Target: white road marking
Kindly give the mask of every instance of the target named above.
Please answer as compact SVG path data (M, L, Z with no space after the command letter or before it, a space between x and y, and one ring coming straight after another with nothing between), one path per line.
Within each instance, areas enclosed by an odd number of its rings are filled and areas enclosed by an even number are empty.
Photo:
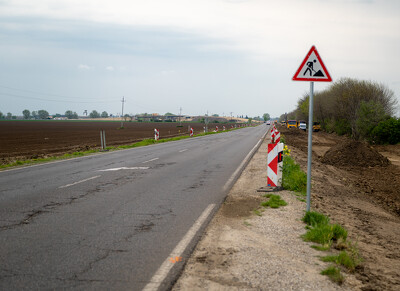
M148 167L120 167L118 168L114 168L99 170L100 171L110 171L127 170L145 170L150 168Z
M184 150L180 150L179 153L181 153L187 151L189 149L182 149Z
M172 269L173 265L170 260L170 258L181 257L183 252L206 220L215 206L215 204L210 204L203 212L200 216L188 231L179 243L175 248L169 255L153 276L148 284L144 287L143 291L158 290L161 284L167 276L170 270Z
M101 177L100 175L92 177L79 181L73 183L58 187L59 189L64 188L65 188L76 185L77 184L78 184L94 179Z
M146 163L160 159L158 158L153 158L153 159L142 162L143 164Z

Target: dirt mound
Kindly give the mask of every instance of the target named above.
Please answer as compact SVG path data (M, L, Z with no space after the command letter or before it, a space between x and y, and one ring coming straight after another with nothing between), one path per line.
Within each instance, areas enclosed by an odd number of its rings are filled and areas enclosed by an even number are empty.
M350 140L343 143L338 144L330 148L325 154L322 159L322 162L328 164L339 167L341 166L366 167L383 166L387 166L391 163L387 158L381 155L380 153L363 142Z

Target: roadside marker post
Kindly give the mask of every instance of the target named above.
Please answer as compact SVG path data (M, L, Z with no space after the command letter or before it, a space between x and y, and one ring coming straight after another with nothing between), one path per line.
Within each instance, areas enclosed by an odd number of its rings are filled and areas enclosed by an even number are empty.
M190 137L193 137L194 132L193 128L190 128Z
M106 141L105 132L104 130L100 130L101 147L102 150L106 150Z
M313 118L313 103L314 85L314 81L319 82L331 82L332 79L322 60L317 51L315 46L312 46L310 50L306 56L298 69L292 79L294 81L310 81L309 111L309 118L308 125L309 123L308 138L308 150L307 173L307 204L306 211L309 212L310 210L311 196L311 185L312 143L312 130Z
M159 130L155 129L154 128L155 139L154 137L155 141L157 141L159 140Z

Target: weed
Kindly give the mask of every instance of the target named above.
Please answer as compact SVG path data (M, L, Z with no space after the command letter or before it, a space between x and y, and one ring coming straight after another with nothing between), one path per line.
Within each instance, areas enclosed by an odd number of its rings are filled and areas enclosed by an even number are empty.
M333 255L322 257L321 260L325 262L332 262L338 264L336 265L341 265L351 272L354 272L355 268L358 266L361 261L359 256L358 255L358 251L356 256L354 257L351 252L350 254L346 251L342 251L337 255Z
M285 189L297 192L299 192L304 196L306 195L306 191L307 175L301 170L299 165L295 163L295 161L289 156L285 155L283 159L282 174L282 187Z
M315 227L319 225L324 225L329 224L329 218L321 213L308 211L305 215L302 220L308 225Z
M322 275L326 275L333 281L339 284L342 284L344 280L344 278L342 274L340 273L340 269L334 266L329 266L329 267L322 271L321 272Z
M252 212L258 216L262 216L262 214L258 209L254 209L256 210L252 210L254 211Z
M246 226L251 226L251 224L245 220L244 223Z
M326 251L330 250L331 246L330 244L326 244L324 245L312 245L311 248L313 248L319 251Z
M271 198L267 201L261 203L262 206L265 207L278 208L281 206L286 206L287 204L284 200L283 201L279 195L270 194L266 194L271 196L268 197Z

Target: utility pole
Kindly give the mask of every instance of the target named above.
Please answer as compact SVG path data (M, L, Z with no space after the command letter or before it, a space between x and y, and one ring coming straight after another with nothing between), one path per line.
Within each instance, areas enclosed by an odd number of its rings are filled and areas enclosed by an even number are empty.
M122 103L122 107L121 122L121 128L123 128L123 120L124 116L123 118L124 103L127 101L124 99L124 95L121 101Z

